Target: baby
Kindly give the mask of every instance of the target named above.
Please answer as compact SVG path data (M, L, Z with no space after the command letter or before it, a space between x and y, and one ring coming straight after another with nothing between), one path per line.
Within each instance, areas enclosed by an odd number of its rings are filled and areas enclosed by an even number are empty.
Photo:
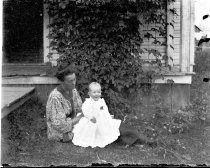
M120 123L121 125L121 120L113 119L110 114L108 110L108 108L103 98L101 98L101 88L100 84L96 82L92 82L89 86L89 93L88 91L89 98L86 99L82 106L82 111L84 115L80 120L78 124L75 125L73 130L74 136L72 142L76 145L84 147L88 147L89 146L93 148L96 147L104 147L109 144L113 142L117 139L120 134L119 129Z

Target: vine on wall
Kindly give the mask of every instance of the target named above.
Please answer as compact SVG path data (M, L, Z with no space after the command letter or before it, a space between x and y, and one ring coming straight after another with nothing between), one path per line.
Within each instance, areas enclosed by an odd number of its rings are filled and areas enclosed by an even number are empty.
M51 19L49 39L51 39L50 48L56 51L60 56L58 60L58 69L62 68L72 64L76 65L79 71L78 76L78 88L83 98L87 96L87 85L92 81L97 81L102 84L103 95L106 99L111 113L121 113L134 111L128 99L130 95L136 93L143 83L151 83L154 78L162 76L158 69L148 70L143 69L143 61L140 56L145 53L141 45L145 38L153 39L153 43L161 46L166 44L153 35L152 31L165 38L167 34L166 29L167 24L166 19L166 13L167 3L173 3L174 0L165 1L165 0L116 0L56 0L58 1L48 0L44 3L48 4L48 12ZM162 57L160 51L153 49L146 51L156 56L154 62L159 68L163 65L161 60L168 60L167 56ZM141 31L144 24L159 25L152 28L147 32ZM170 11L175 14L175 9ZM170 23L171 27L174 24ZM51 57L52 53L48 55Z

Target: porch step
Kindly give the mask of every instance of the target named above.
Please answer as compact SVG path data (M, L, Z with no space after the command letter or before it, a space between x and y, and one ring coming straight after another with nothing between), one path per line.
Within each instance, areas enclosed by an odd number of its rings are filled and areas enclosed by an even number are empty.
M1 115L1 119L8 115L9 113L13 111L17 108L23 104L29 99L32 97L35 90L35 87L2 87L2 104L1 111L2 109Z
M36 65L30 64L26 65L22 64L18 65L19 64L5 64L7 65L2 65L2 76L5 77L12 77L17 76L15 77L22 76L46 76L46 73L50 67L47 65Z

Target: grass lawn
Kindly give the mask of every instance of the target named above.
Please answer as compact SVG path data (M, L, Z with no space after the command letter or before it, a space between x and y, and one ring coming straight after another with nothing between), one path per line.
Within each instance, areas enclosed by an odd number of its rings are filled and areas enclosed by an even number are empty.
M169 136L168 138L174 138L178 140L181 145L174 145L173 149L157 147L152 147L145 145L138 145L126 148L125 145L114 143L104 148L84 148L75 146L70 143L62 143L49 141L46 137L46 128L44 114L44 108L34 100L31 100L23 106L12 113L6 118L2 120L2 164L13 166L67 166L72 165L83 166L87 166L93 163L107 164L110 163L116 166L120 164L127 164L131 165L136 164L144 165L159 164L176 164L174 165L187 164L193 165L198 164L210 164L210 142L209 144L210 137L205 135L210 135L210 127L209 127L201 122L197 122L194 128L190 130L190 132L183 134L177 134ZM38 109L40 113L36 113Z
M146 145L138 145L126 148L125 145L114 143L103 148L84 148L75 146L70 143L65 143L53 142L48 140L46 134L45 109L37 100L30 100L21 107L10 114L6 118L2 119L1 142L1 162L3 165L18 166L32 166L36 167L41 166L71 166L69 165L86 166L91 165L94 163L105 164L109 163L116 166L120 164L139 165L164 164L169 164L178 165L182 164L189 165L194 165L203 164L210 165L210 126L208 121L201 119L194 122L188 131L184 133L170 134L166 137L169 143L164 146L151 147ZM191 95L200 98L198 92L207 94L208 100L210 102L210 82L203 82L204 76L209 78L210 67L207 72L202 70L193 79L193 83L191 86Z

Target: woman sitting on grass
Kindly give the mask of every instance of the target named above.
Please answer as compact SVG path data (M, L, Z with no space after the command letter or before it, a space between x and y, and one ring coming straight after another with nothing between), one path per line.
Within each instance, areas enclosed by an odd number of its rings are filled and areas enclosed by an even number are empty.
M71 142L73 138L74 134L74 127L80 120L83 116L82 109L82 101L80 96L75 87L76 83L76 72L74 67L70 66L58 72L56 76L62 83L52 91L49 96L46 107L47 130L48 139L63 142ZM120 135L118 139L119 140L128 145L131 145L138 141L145 142L154 143L145 136L140 134L133 128L122 123L121 122L119 129ZM82 115L78 115L79 112ZM80 135L76 135L77 137Z
M56 75L57 79L61 81L61 84L52 91L49 96L46 107L47 130L48 139L53 140L64 142L70 141L73 137L73 132L72 134L73 126L79 121L82 116L77 116L77 113L81 113L82 111L82 101L80 96L75 87L76 81L76 76L74 68L67 68L58 72Z

